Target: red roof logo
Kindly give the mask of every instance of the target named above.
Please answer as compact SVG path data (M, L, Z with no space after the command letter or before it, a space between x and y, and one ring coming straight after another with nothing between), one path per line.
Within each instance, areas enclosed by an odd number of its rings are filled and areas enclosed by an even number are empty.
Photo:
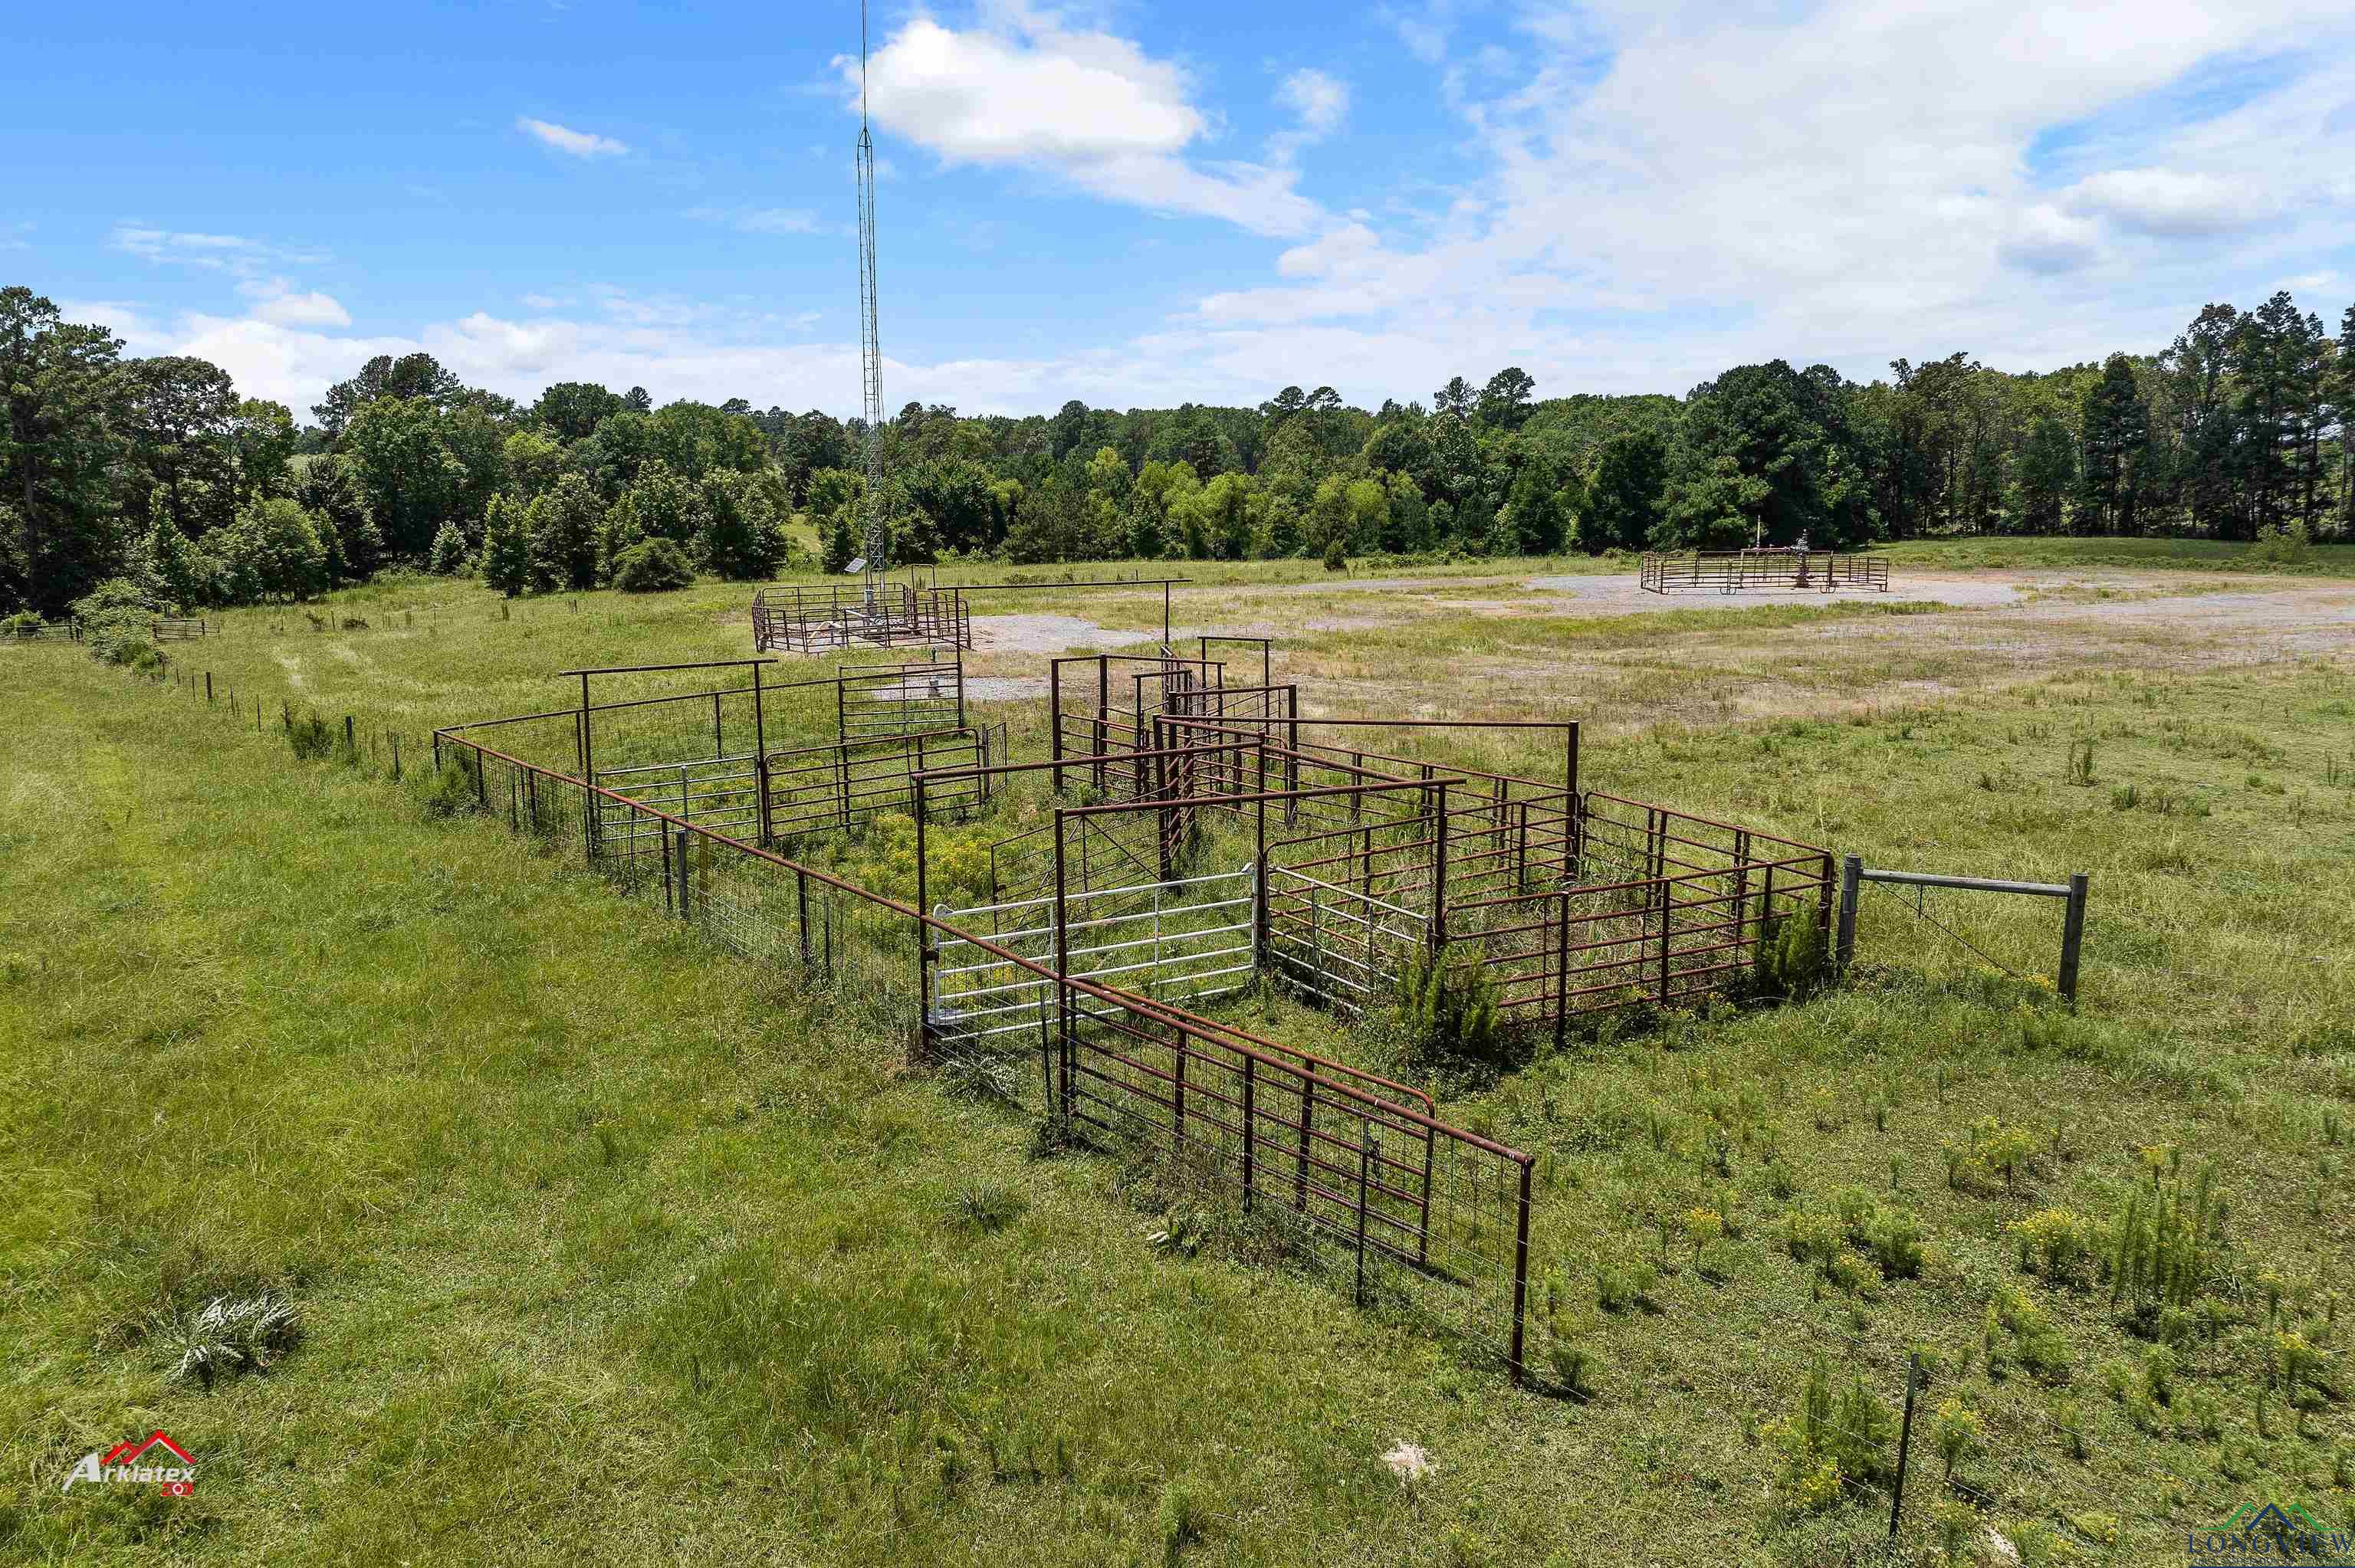
M194 1459L162 1430L155 1430L144 1439L129 1439L118 1445L102 1457L101 1464L110 1465L132 1464L153 1446L161 1446L185 1464L194 1466Z

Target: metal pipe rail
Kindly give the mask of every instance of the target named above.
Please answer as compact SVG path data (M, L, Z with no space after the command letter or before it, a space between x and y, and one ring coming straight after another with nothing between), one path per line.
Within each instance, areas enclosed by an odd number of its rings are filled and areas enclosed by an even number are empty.
M2073 1006L2077 997L2089 881L2087 874L2073 874L2064 885L1865 868L1859 856L1843 856L1835 956L1836 967L1844 972L1853 961L1856 944L1857 908L1861 883L2059 898L2066 901L2060 961L2054 986L2060 997Z

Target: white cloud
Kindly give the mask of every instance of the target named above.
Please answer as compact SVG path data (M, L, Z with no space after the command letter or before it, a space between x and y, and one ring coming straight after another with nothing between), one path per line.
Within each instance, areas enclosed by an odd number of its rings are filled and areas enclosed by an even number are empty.
M958 32L921 16L891 37L869 62L871 116L888 132L906 137L951 164L1020 165L1045 170L1103 196L1157 211L1218 217L1260 233L1290 236L1310 231L1321 218L1317 207L1295 190L1292 171L1242 160L1195 164L1184 154L1212 130L1209 117L1192 102L1192 81L1177 63L1154 59L1135 42L1099 31L1078 31L1018 4L996 9L982 26ZM848 91L858 90L858 62L843 57L835 63Z
M133 220L117 223L109 239L112 248L155 264L180 265L249 277L265 266L310 264L326 260L325 253L290 248L247 237L207 232L174 231Z
M954 162L1083 161L1178 153L1206 130L1205 117L1188 101L1188 79L1176 65L1150 60L1135 43L1108 35L1067 33L1026 15L1016 19L1021 37L978 30L954 32L923 16L908 24L872 58L870 112L886 126ZM855 85L855 61L837 62Z
M805 209L698 207L687 210L683 216L693 221L726 224L742 232L768 235L817 235L841 232L841 226L827 224L813 212Z
M0 227L0 251L30 249L30 242L27 238L35 229L35 223L27 221Z
M2034 203L2015 215L2010 231L1998 243L1998 254L2010 265L2036 274L2055 274L2077 270L2092 263L2100 254L2098 225L2064 212L2050 203Z
M349 326L351 318L341 303L324 292L298 291L282 276L240 283L238 292L256 302L250 313L256 319L287 326L336 327Z
M2344 9L2318 0L2159 0L2135 5L1963 0L1894 8L1855 0L1732 9L1711 0L1532 0L1518 16L1515 50L1450 55L1446 5L1383 17L1422 45L1458 99L1475 167L1453 200L1311 228L1266 277L1210 293L1151 346L1212 374L1290 359L1365 400L1513 362L1532 370L1544 391L1683 388L1737 362L1779 355L1871 376L1891 357L1966 349L2006 366L2043 366L2165 342L2206 299L2269 292L2277 278L2309 273L2345 240L2330 225L2355 187L2355 123L2329 130L2334 107L2355 100L2355 45ZM2212 92L2179 90L2190 73L2230 63L2244 102L2217 114ZM2302 40L2301 55L2260 57L2285 37Z
M1348 84L1318 69L1305 67L1289 74L1279 85L1274 101L1296 116L1296 129L1271 138L1269 148L1270 160L1281 164L1290 162L1302 148L1329 137L1346 119L1351 100Z
M626 144L617 139L527 116L518 116L515 122L516 127L551 149L572 156L585 158L622 154L628 151Z
M2236 180L2213 174L2183 172L2164 168L2137 168L2105 172L2084 177L2063 193L2073 210L2105 217L2122 228L2151 237L2181 238L2219 234L2243 228L2268 216L2270 205L2248 172Z
M1289 74L1279 87L1276 101L1297 114L1304 131L1320 137L1337 130L1346 116L1350 103L1350 92L1346 83L1318 69L1304 68Z
M2166 343L2206 300L2342 286L2343 215L2355 197L2355 51L2346 16L2316 0L2155 0L2130 8L1955 0L1897 9L1856 0L1733 10L1701 0L1529 0L1510 61L1480 64L1442 5L1413 14L1458 85L1470 169L1462 189L1339 214L1309 198L1277 160L1211 162L1220 124L1182 69L1126 42L1012 8L961 31L924 18L899 30L877 58L876 118L950 164L1034 169L1115 202L1223 218L1284 241L1265 270L1177 309L1158 330L1126 341L1081 342L1050 357L892 358L884 369L887 399L949 402L969 412L1041 412L1075 395L1093 404L1254 402L1305 373L1369 405L1517 363L1539 377L1540 391L1681 390L1737 363L1782 356L1871 376L1898 354L1919 359L1962 349L2009 368L2046 367ZM839 313L823 343L794 315L580 285L387 337L244 317L142 318L139 351L212 351L246 387L304 408L372 353L425 348L471 381L523 397L560 377L848 413L858 403L858 351ZM2288 37L2308 50L2246 80L2233 108L2183 110L2186 76ZM794 209L713 208L707 221L738 224L761 212L796 233ZM1305 88L1282 101L1304 132L1322 101Z

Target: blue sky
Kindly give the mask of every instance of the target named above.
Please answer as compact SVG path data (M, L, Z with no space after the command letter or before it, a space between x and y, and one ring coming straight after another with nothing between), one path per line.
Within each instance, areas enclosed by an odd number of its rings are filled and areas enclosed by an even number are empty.
M1679 390L1729 365L1777 355L1865 376L1960 348L2012 369L2160 346L2208 299L2250 303L2284 286L2335 324L2355 288L2355 30L2343 4L2141 0L2133 5L1563 4L1049 5L987 0L873 13L886 395L991 411L1262 399L1284 384L1329 384L1364 406L1518 362L1541 392ZM427 347L469 379L520 397L576 376L681 396L849 411L856 404L854 5L632 7L578 1L362 8L258 5L239 12L129 0L18 16L0 73L0 274L116 327L135 352L198 352L300 412L369 354Z

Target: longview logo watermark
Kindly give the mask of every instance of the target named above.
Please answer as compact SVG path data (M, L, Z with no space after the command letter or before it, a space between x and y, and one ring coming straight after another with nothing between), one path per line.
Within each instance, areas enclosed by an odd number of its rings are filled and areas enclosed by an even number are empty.
M194 1495L197 1472L196 1461L163 1430L155 1430L144 1439L128 1439L102 1454L93 1451L78 1461L64 1481L63 1489L69 1491L78 1481L117 1484L156 1485L164 1496L183 1498ZM139 1462L159 1447L180 1463L176 1465Z
M2220 1524L2191 1531L2188 1537L2189 1568L2273 1568L2281 1564L2296 1564L2299 1568L2355 1568L2355 1531L2325 1526L2301 1504L2268 1504L2244 1503Z

